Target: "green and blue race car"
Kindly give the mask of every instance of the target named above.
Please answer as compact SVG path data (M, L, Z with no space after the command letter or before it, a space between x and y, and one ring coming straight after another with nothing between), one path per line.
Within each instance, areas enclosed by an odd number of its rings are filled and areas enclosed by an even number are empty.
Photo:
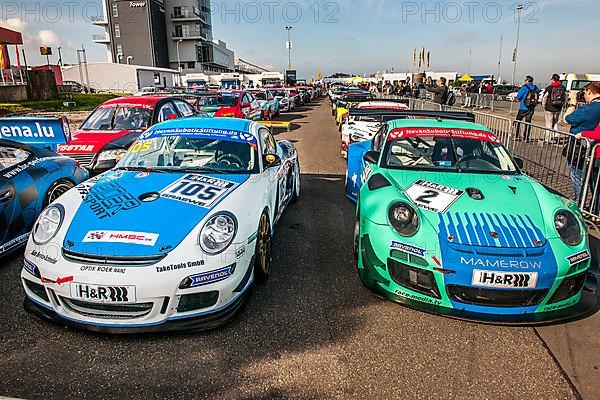
M357 205L354 241L360 279L367 288L385 298L417 308L454 317L501 323L541 323L579 317L597 310L596 279L589 272L591 258L586 227L582 216L574 203L521 172L522 161L512 157L489 128L472 122L435 118L405 117L386 121L372 140L352 144L349 148L346 193Z

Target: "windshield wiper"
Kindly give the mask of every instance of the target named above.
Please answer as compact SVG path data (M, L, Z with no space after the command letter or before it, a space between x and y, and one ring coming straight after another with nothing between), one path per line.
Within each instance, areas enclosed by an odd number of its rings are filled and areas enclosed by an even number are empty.
M231 174L244 173L243 171L227 170L220 169L207 167L189 167L185 168L179 168L175 170L177 171L181 171L189 173L208 173L227 174Z

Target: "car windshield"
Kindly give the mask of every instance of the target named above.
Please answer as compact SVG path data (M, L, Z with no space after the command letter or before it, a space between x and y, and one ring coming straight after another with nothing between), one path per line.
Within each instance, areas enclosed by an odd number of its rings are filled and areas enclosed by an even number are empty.
M210 106L225 107L229 107L237 105L239 96L232 94L225 95L220 95L204 97L199 99L198 104L201 107L205 106L212 107Z
M496 173L517 173L518 170L506 149L500 144L496 142L466 138L431 136L418 136L395 139L387 142L384 152L383 162L386 168L404 169L446 170L460 172Z
M285 91L277 91L273 92L273 94L275 97L285 97L283 98L287 97L287 92Z
M3 171L13 167L25 161L30 157L30 153L26 151L19 148L0 146L0 171Z
M144 140L140 140L134 143L119 163L119 168L138 168L180 171L178 170L223 173L252 173L258 169L257 156L257 151L250 143L219 139L205 138L194 138L178 136L165 136Z
M122 130L128 130L145 129L149 127L151 118L151 110L146 108L130 107L103 107L95 110L84 123L81 128L83 130L99 130L103 131Z
M254 97L259 100L266 100L266 93L262 92L253 92Z

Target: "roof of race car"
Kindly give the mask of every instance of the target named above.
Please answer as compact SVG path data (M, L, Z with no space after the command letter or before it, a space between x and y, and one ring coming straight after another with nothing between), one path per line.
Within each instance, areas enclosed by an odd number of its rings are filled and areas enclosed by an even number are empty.
M483 125L475 123L463 121L435 119L431 118L418 118L416 119L404 119L392 120L388 122L388 140L393 140L401 137L412 136L449 136L451 133L453 137L462 137L495 142L500 142L493 132L488 128Z

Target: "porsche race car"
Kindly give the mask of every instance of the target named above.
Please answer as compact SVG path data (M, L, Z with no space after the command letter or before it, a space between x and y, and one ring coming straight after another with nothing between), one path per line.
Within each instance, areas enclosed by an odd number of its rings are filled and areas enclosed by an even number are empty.
M115 168L72 189L44 210L35 224L27 245L21 277L26 296L26 309L52 321L88 330L115 333L209 329L229 321L246 301L255 281L266 281L271 271L271 239L275 226L287 205L299 197L300 189L300 172L296 150L290 142L276 142L269 130L258 123L240 119L192 117L164 122L154 126L140 136Z
M383 297L418 309L455 317L495 323L524 324L546 323L585 316L598 310L597 279L589 272L591 255L583 217L574 203L522 173L520 160L513 158L488 127L470 122L430 118L389 120L372 140L354 144L349 147L347 186L347 196L357 201L354 243L360 279L367 288Z

